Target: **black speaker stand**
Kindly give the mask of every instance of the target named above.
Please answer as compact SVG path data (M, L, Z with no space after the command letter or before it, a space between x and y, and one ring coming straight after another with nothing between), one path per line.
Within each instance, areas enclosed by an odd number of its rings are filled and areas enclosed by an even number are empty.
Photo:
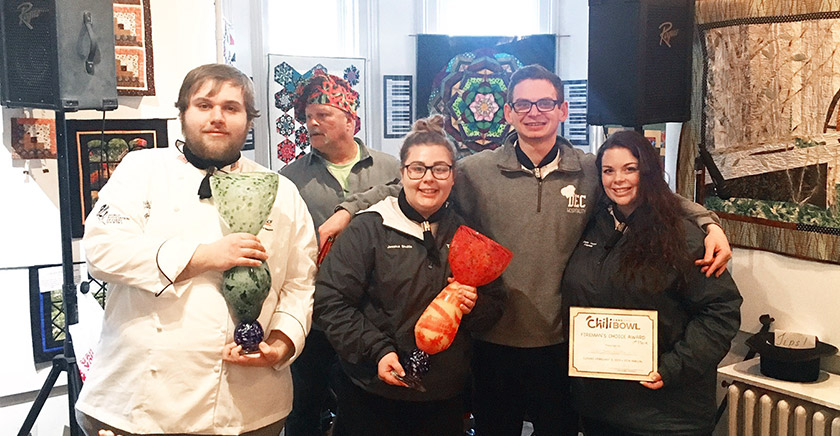
M59 201L63 279L63 308L65 316L65 337L63 347L63 353L53 357L52 368L37 396L17 436L28 436L30 431L43 407L61 372L67 372L67 390L70 432L71 436L81 436L82 433L75 418L75 404L82 386L81 378L75 356L69 326L78 323L78 310L73 267L71 209L70 182L71 184L69 155L65 113L61 111L56 111L58 181L59 185Z

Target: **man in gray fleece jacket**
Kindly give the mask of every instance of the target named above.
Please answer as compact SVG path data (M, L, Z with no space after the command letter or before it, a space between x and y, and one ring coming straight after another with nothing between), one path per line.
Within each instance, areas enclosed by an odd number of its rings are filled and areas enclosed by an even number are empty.
M577 434L577 418L569 403L568 347L562 332L561 293L560 285L566 265L601 195L598 182L600 174L594 163L595 157L572 147L570 143L556 134L558 125L568 117L568 103L563 100L562 80L541 66L531 65L516 71L511 78L504 117L516 130L499 149L475 154L459 161L452 196L457 209L471 226L509 248L515 255L502 277L508 300L502 318L493 328L475 337L473 369L475 383L473 409L478 435L520 435L525 416L534 424L535 435ZM731 254L728 242L708 211L685 200L686 213L695 218L699 225L707 225L707 260L716 255L708 274L724 268ZM381 189L340 205L345 209L320 228L322 234L334 233L354 213L383 193Z

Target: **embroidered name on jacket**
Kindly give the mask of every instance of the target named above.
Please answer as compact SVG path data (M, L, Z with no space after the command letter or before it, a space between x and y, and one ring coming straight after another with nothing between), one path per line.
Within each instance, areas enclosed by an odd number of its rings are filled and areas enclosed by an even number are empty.
M393 245L388 245L387 244L386 249L408 249L413 248L413 245L409 244L391 244Z
M586 209L586 195L576 193L576 187L573 185L568 185L561 189L561 193L568 201L567 212L572 213L584 213Z

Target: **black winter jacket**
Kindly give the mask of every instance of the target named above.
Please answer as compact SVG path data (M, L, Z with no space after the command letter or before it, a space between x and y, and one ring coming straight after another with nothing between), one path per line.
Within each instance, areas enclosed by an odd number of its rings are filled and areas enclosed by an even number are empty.
M658 310L658 370L665 385L658 390L651 390L634 381L571 378L573 405L582 415L605 421L626 431L638 434L709 434L713 431L716 406L715 391L717 365L729 350L731 341L739 329L741 296L728 271L718 278L707 278L696 267L681 281L674 269L669 274L665 291L653 293L640 289L639 283L626 283L619 278L618 270L626 245L626 237L622 237L612 249L605 249L606 244L614 234L615 222L608 210L602 206L589 223L567 266L562 286L565 317L568 321L568 306ZM705 234L692 222L684 220L688 252L698 258L703 256ZM634 231L631 225L626 232Z
M415 348L414 325L427 306L448 283L451 273L447 261L449 244L458 226L464 222L453 210L439 222L435 239L440 251L441 265L435 265L428 260L422 241L422 228L416 223L409 220L399 210L396 197L389 197L356 217L336 241L317 274L314 308L315 321L321 326L338 354L342 368L354 384L367 391L386 398L410 401L431 401L451 398L461 393L469 373L471 353L470 331L487 330L501 316L503 297L500 287L492 284L479 289L475 309L469 314L464 316L459 330L452 344L447 350L431 356L431 369L422 381L429 391L422 393L408 388L389 385L377 378L377 364L384 355L395 350L400 357L406 356Z

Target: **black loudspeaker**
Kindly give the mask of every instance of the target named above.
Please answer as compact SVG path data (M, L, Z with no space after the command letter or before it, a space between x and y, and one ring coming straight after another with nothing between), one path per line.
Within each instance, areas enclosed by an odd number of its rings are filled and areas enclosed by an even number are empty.
M0 75L0 96L3 105L14 107L28 107L67 111L86 109L111 110L117 107L113 4L111 0L0 0L0 56L3 60Z
M589 0L588 93L589 97L587 123L595 125L616 124L626 126L640 126L654 123L687 121L690 117L692 54L692 42L694 31L694 0Z

